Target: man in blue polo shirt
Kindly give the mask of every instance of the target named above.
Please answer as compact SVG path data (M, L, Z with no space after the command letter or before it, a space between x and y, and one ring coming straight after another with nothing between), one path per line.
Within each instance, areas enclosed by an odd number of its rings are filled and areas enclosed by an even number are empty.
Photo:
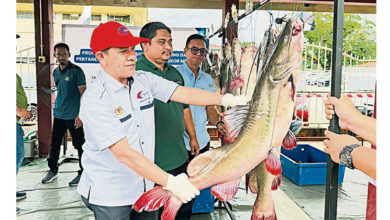
M243 96L234 97L230 95L223 96L198 89L182 87L175 83L164 79L149 72L135 70L136 60L135 45L149 42L149 39L134 37L127 28L116 22L111 21L98 26L92 33L90 46L100 64L101 68L96 75L96 80L89 85L81 101L80 116L84 124L86 141L83 147L84 151L82 162L84 169L77 190L81 195L84 203L94 213L95 219L100 220L113 219L117 220L142 219L157 219L157 212L145 213L138 213L131 209L138 197L151 188L157 183L176 196L185 204L199 194L199 190L192 185L184 173L174 176L167 173L153 163L155 150L154 107L153 99L158 99L163 102L173 101L196 105L218 105L231 106L246 104L249 99Z
M213 80L209 74L207 74L199 68L207 53L206 42L203 36L198 34L193 34L187 38L184 53L186 55L187 59L185 63L177 68L182 75L184 80L185 86L207 90L211 92L215 92L215 88ZM210 147L210 137L208 133L206 125L208 120L214 125L216 126L220 133L224 134L226 130L224 123L218 119L219 117L214 106L196 106L190 105L191 111L194 122L196 132L196 136L200 147L200 151L196 152L189 146L189 137L187 133L184 134L184 139L190 160L191 160L200 153L206 152Z
M83 169L81 164L82 152L83 154L82 146L85 142L82 122L79 117L80 100L86 88L85 76L82 69L69 61L70 54L68 45L64 43L59 43L54 46L54 54L59 65L53 72L54 80L57 87L57 95L53 112L54 119L53 123L51 139L51 147L48 161L48 165L50 169L46 175L42 180L42 183L47 183L52 181L57 178L58 168L58 163L61 143L66 131L69 130L72 138L72 144L78 152L79 164L80 169L77 176L73 180L69 182L69 186L77 186Z

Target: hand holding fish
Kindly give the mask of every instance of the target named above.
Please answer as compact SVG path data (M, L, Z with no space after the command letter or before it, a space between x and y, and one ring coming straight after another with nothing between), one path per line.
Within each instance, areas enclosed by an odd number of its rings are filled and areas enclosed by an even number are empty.
M250 97L244 95L234 96L232 94L228 93L229 94L225 94L222 99L222 105L226 107L234 107L238 105L245 105L250 101Z
M327 95L328 99L324 99L326 117L328 120L332 119L334 114L336 113L339 118L339 122L340 128L350 130L349 128L350 122L351 124L351 119L355 120L360 114L350 99L344 95L342 95L339 99L335 97L330 97L330 95Z
M196 196L200 193L198 189L189 182L188 177L185 173L183 173L176 176L169 174L168 179L167 185L163 188L170 191L178 197L184 203L186 203L192 200Z

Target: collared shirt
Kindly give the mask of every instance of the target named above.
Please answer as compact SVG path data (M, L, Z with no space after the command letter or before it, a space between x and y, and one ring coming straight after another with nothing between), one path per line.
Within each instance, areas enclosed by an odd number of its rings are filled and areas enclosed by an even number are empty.
M74 119L78 116L80 107L80 94L78 88L80 86L86 86L85 77L82 69L69 61L68 62L62 71L58 66L53 73L54 80L57 86L57 95L53 112L54 117L66 120L70 120Z
M197 88L210 91L211 92L215 92L215 88L214 83L212 77L208 74L199 69L199 73L197 78L195 80L195 75L188 66L186 62L182 63L184 64L177 68L182 75L185 82L185 87L190 87ZM190 105L190 107L193 119L197 137L197 140L201 149L205 147L210 140L210 137L207 131L206 124L207 126L207 116L206 107L202 106L196 106ZM184 140L186 145L187 150L191 151L189 143L189 135L185 132L184 136Z
M167 103L178 85L147 72L137 70L131 86L125 86L100 69L96 76L96 80L89 84L82 98L81 104L80 115L85 132L85 141L83 148L82 164L84 168L77 191L86 198L93 204L105 206L116 206L131 205L147 190L153 188L153 183L139 176L124 164L117 160L113 153L108 147L126 137L131 147L141 153L153 162L154 158L154 110L153 97Z
M188 107L188 105L172 101L168 103L164 103L158 100L155 100L155 129L156 139L155 144L156 152L155 163L161 168L166 171L174 169L180 166L188 160L188 156L183 137L185 131L183 110ZM142 58L137 61L135 69L147 71L183 86L184 85L184 81L181 75L174 66L165 64L162 71L142 55Z
M25 93L24 88L23 88L20 76L17 73L16 76L16 105L20 108L27 109L28 107L27 97ZM21 117L16 116L16 122L18 122L20 118Z

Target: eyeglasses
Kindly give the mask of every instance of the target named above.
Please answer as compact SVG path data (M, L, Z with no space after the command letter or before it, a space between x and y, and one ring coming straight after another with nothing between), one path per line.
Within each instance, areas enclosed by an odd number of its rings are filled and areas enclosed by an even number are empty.
M68 53L55 53L54 55L57 57L63 57L68 56Z
M203 48L199 49L198 47L194 47L190 48L186 48L186 49L190 49L192 54L195 55L199 54L197 53L200 52L200 55L203 56L207 54L208 52L209 51L205 48Z

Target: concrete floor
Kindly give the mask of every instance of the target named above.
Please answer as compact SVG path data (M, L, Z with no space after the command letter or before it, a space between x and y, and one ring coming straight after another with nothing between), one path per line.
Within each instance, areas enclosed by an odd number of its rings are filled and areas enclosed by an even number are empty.
M78 163L74 162L63 163L60 168L57 180L51 183L45 184L40 183L47 170L47 160L40 158L20 168L17 178L17 190L22 190L27 192L27 198L17 202L17 206L21 208L21 212L17 215L17 219L25 220L40 219L70 220L77 219L94 219L92 212L86 208L77 192L75 187L69 187L67 183L77 175ZM288 220L323 219L324 213L325 185L301 186L296 185L287 178L283 176L281 185L278 191L273 191L273 197L278 220ZM344 183L339 185L338 215L338 219L365 219L365 215L367 195L367 183L369 178L359 171L346 169L344 179ZM244 184L244 178L242 178L239 190L237 194L231 202L234 215L236 219L250 219L253 205L256 195L250 193L246 195ZM191 219L196 220L218 220L231 219L225 208L216 208L213 212L205 214L194 214ZM75 152L70 145L67 155L71 155ZM319 143L310 143L315 145Z

